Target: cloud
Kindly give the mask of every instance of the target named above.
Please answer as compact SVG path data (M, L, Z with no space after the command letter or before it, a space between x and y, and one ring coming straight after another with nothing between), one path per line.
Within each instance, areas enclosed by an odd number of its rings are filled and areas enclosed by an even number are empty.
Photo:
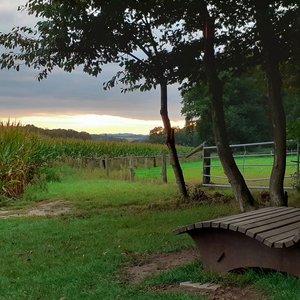
M99 77L95 78L83 73L82 68L77 68L70 74L56 69L47 79L40 82L37 81L37 70L32 70L25 67L19 72L12 70L0 70L0 117L9 117L13 118L23 116L28 116L41 113L62 114L72 115L73 114L90 114L120 116L132 119L153 120L160 120L160 98L159 91L155 90L147 92L135 92L122 94L120 90L121 86L117 86L111 90L107 91L103 91L103 83L109 79L116 73L117 66L113 65L109 65L103 67L103 72ZM0 31L4 32L16 25L27 25L31 26L37 21L31 16L27 16L25 12L16 12L18 5L25 4L25 0L1 0L0 5ZM180 113L181 107L181 98L176 85L169 87L169 114L171 119L176 120L183 119Z
M0 5L0 31L3 32L8 32L12 27L19 26L31 26L35 24L36 23L36 19L32 16L28 15L26 11L18 11L18 7L24 5L26 1L22 0L1 0Z
M155 119L160 118L159 112L160 108L160 96L158 90L146 92L134 92L123 94L118 86L111 90L107 91L103 91L101 77L95 78L79 72L72 73L56 72L50 75L48 79L38 82L35 77L37 71L31 70L26 70L18 72L14 71L6 71L2 70L0 73L0 91L1 89L0 102L1 110L0 114L2 117L32 113L44 112L59 113L88 113L105 114L128 117L128 118ZM180 102L180 97L176 86L171 86L169 96L169 112L171 118L181 119L180 111L181 107Z

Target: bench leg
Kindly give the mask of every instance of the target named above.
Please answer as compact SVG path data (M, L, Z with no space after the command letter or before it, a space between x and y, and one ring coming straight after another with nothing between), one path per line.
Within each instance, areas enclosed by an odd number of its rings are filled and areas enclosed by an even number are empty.
M300 248L298 244L289 248L284 248L280 249L276 248L271 248L254 239L247 236L241 233L222 229L202 228L201 229L188 232L196 243L199 249L204 268L212 272L223 273L238 269L251 268L257 268L270 269L286 273L297 276L300 276Z

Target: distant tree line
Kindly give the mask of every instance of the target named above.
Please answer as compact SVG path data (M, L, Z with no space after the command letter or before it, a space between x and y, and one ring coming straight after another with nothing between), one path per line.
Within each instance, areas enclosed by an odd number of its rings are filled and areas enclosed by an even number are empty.
M33 125L25 125L24 127L29 131L51 138L64 138L77 139L86 140L103 141L126 142L134 143L137 142L148 142L148 136L140 134L123 133L117 134L90 134L84 131L79 132L75 130L71 129L46 129L37 127Z
M23 127L25 128L31 132L37 133L51 138L68 138L75 139L88 140L92 140L92 138L90 134L86 132L82 131L80 132L70 129L47 129L39 128L33 125L27 125Z
M201 141L198 129L198 124L194 123L188 124L184 128L174 127L174 130L176 142L177 145L197 147L199 145ZM159 126L152 129L149 134L149 142L152 143L161 144L165 144L166 139L166 135L163 127Z

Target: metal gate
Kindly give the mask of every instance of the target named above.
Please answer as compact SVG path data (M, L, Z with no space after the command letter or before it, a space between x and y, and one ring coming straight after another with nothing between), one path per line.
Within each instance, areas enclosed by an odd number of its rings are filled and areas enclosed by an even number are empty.
M248 187L252 189L269 189L268 183L270 179L270 175L268 175L268 169L270 173L273 165L273 157L274 159L273 148L274 142L262 142L258 143L254 143L230 145L234 158L239 169L243 175ZM216 146L207 146L203 145L203 186L214 187L231 187L226 176L225 175L218 155ZM285 189L295 189L292 185L292 180L293 176L296 172L299 173L299 143L288 141L287 144L287 158L285 182Z

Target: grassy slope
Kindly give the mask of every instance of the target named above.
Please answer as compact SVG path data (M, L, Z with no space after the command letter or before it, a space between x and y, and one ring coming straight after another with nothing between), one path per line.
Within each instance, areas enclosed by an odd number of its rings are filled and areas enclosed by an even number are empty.
M178 205L176 198L176 189L174 185L156 185L103 180L83 180L76 176L69 176L60 183L52 183L48 185L48 192L40 192L33 189L26 196L35 199L62 198L72 202L77 209L73 213L53 218L32 218L6 219L0 221L0 299L81 299L197 299L191 296L162 294L146 291L141 287L124 286L120 281L120 269L123 264L130 261L137 253L175 251L182 248L190 247L194 244L187 235L174 236L171 231L180 225L237 212L231 205L214 205L210 206L192 205ZM299 280L279 275L262 276L252 272L242 276L213 277L202 270L199 264L174 270L147 282L146 285L153 285L199 279L230 282L235 282L241 285L249 281L274 295L274 299L296 299L300 293L300 284Z

